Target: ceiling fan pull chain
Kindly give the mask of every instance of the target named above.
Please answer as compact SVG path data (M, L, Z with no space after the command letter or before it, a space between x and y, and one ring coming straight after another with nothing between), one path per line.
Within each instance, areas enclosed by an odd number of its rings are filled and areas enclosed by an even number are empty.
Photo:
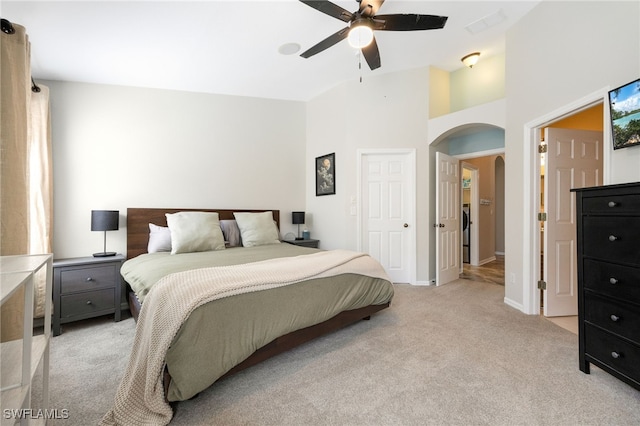
M358 63L360 76L359 77L359 82L362 83L362 71L361 63L362 55L362 51L360 50L358 54Z

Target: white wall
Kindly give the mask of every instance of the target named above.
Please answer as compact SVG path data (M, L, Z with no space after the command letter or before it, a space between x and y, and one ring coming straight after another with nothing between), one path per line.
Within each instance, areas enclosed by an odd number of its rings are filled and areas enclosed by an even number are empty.
M472 69L465 66L450 73L450 94L451 112L458 111L479 105L499 100L505 97L505 54L499 54L488 57L481 56L479 61Z
M289 212L305 208L305 142L305 107L303 103L161 90L51 81L45 81L51 92L54 174L54 253L56 258L86 256L102 250L103 233L90 231L90 210L95 209L121 210L120 230L107 232L107 250L126 253L126 207L230 208L281 209L281 233L295 232Z
M525 149L524 128L525 124L606 87L613 88L640 77L640 2L596 2L542 2L507 32L506 47L506 83L507 105L505 190L506 194L506 235L513 236L506 239L506 286L505 299L514 306L521 307L524 299L525 281L526 248L530 243L522 214L509 214L510 206L520 208L527 205L525 186ZM640 148L627 148L611 155L611 183L640 181Z
M357 249L357 216L350 215L351 199L357 195L357 150L363 148L405 148L416 149L417 156L417 281L427 281L429 276L428 265L428 168L429 154L426 134L428 115L428 95L429 73L427 68L400 73L383 74L375 77L365 75L362 83L355 81L343 84L319 96L307 104L307 211L312 215L311 236L321 240L321 247L327 249L340 248ZM336 152L336 195L315 197L315 157Z

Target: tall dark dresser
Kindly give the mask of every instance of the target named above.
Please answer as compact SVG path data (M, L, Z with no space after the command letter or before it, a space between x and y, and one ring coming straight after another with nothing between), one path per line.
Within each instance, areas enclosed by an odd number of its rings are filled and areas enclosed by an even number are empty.
M571 190L576 193L577 217L578 304L579 320L579 369L588 374L592 364L640 390L640 182Z

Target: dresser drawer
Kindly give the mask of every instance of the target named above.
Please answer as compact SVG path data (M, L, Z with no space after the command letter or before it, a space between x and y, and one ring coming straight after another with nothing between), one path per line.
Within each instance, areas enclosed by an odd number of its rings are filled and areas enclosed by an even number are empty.
M585 324L585 344L586 354L594 358L607 365L628 377L632 378L636 381L640 376L640 347L599 329L589 324Z
M605 196L589 197L584 198L582 207L583 211L583 214L607 214L611 215L628 214L637 214L640 209L640 193L636 194L610 195Z
M625 300L634 301L640 303L640 268L618 265L590 259L584 259L583 263L584 267L584 273L582 279L584 288L590 290L606 295Z
M117 280L117 266L112 265L92 266L86 266L62 270L60 276L60 290L62 294L74 292L113 287L120 280Z
M104 289L99 290L74 294L63 296L61 298L61 318L63 319L75 316L81 316L101 312L99 311L113 310L115 305L115 289Z
M616 302L610 301L590 294L585 294L585 320L628 339L640 343L640 308Z
M605 260L623 263L640 264L640 217L625 217L621 218L599 217L591 217L587 216L583 218L583 248L584 256Z

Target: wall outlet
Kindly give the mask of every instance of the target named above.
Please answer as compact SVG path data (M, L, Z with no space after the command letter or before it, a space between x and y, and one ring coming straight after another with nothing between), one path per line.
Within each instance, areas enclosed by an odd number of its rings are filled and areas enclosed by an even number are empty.
M510 282L511 284L515 284L516 278L516 277L515 273L510 273L510 278L509 276Z

